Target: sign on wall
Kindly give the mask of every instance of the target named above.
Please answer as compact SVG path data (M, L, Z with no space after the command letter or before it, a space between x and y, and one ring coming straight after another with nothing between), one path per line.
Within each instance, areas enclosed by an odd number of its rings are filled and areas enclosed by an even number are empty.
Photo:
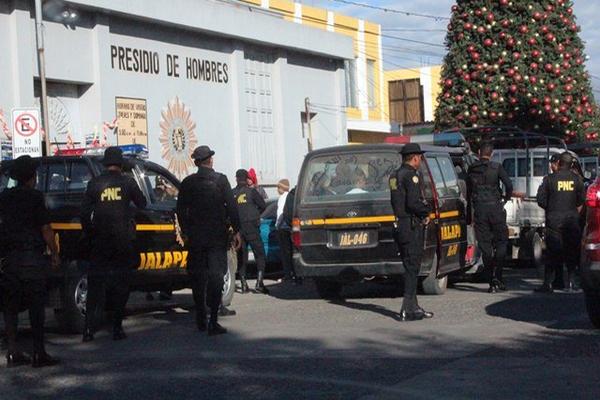
M116 108L117 130L117 145L138 144L148 146L147 109L145 99L141 99L120 97L115 97Z
M12 142L13 146L12 153L14 159L24 155L29 155L33 157L37 157L42 156L41 135L40 116L39 109L35 108L21 108L12 110L13 133Z

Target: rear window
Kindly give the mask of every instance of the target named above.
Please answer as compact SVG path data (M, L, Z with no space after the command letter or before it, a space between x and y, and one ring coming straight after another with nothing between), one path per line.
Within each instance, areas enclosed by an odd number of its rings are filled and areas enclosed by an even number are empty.
M306 204L328 202L388 200L389 200L389 177L400 165L400 155L393 152L368 152L364 153L345 153L311 158L304 171L301 184L302 189L301 198L301 203Z

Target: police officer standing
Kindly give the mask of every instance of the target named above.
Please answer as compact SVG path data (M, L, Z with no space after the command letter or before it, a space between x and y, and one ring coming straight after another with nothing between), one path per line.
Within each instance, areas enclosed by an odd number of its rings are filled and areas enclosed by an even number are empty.
M82 206L81 222L85 233L91 239L90 266L87 277L88 288L85 325L83 341L88 342L94 339L97 315L104 312L101 299L105 296L114 307L113 340L121 340L127 338L122 326L125 308L129 295L129 275L137 263L134 245L136 227L131 203L140 208L146 207L146 198L133 178L123 175L124 160L122 152L118 147L108 147L105 152L102 162L106 169L102 174L92 179L88 184Z
M60 263L57 245L50 224L48 211L45 204L43 194L35 189L37 164L30 156L22 156L16 159L11 170L11 178L17 181L17 186L3 191L0 195L1 242L3 249L3 287L5 328L8 342L7 367L15 367L31 362L34 368L56 365L59 361L46 354L44 343L44 334L47 263L44 254L46 247L50 249L52 266L56 269ZM23 307L28 308L33 338L33 356L31 360L18 350L17 343L18 314Z
M562 264L566 264L568 277L566 287L567 291L574 291L574 276L578 261L578 255L580 247L581 233L579 222L581 208L585 200L585 187L580 177L571 171L573 160L571 153L565 152L560 155L558 166L558 171L545 177L537 192L537 204L546 211L545 241L548 254L545 270L544 284L536 292L550 293L554 290L553 285L557 272L562 274Z
M237 186L233 191L236 201L240 218L240 231L242 239L242 254L241 267L239 272L240 276L242 293L248 293L248 286L246 280L246 273L248 258L248 244L252 249L256 260L258 275L255 288L259 293L268 294L268 290L263 283L266 264L266 259L263 242L260 233L260 221L261 215L266 207L265 202L261 194L254 188L248 186L248 171L241 169L236 172Z
M508 228L506 222L506 213L503 200L507 200L511 198L513 190L513 184L501 164L490 161L493 151L492 143L482 143L479 152L479 160L472 164L468 172L468 183L469 205L474 208L474 216L475 234L482 253L484 265L489 281L489 293L495 293L499 290L506 290L502 272L508 243ZM503 196L499 183L503 184L505 192Z
M223 334L228 331L218 324L218 315L221 302L225 274L227 270L227 253L230 242L230 227L234 233L234 247L238 250L240 245L239 226L239 217L231 187L226 176L213 170L213 157L215 153L207 146L200 146L194 150L192 157L199 170L183 180L179 194L176 210L181 229L189 248L188 271L192 279L192 287L196 311L196 323L200 331L208 331L209 336ZM210 319L207 326L207 304L210 309Z
M419 145L414 143L409 143L404 146L401 152L403 159L403 165L390 178L391 201L396 219L396 240L405 270L404 279L404 289L403 302L401 310L401 320L406 321L413 321L433 317L433 313L425 311L418 305L417 296L418 273L420 269L423 253L424 227L430 222L429 215L429 208L421 196L421 189L418 171L422 158L422 152Z

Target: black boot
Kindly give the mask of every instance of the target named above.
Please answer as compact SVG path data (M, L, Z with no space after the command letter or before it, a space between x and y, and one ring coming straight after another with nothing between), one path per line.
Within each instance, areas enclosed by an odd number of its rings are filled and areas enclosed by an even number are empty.
M127 338L127 336L121 325L120 324L113 327L113 340L116 341L123 340Z
M228 308L222 305L221 305L219 309L219 313L218 315L223 317L230 316L234 316L238 313L236 311Z
M534 292L541 293L553 293L554 290L551 284L544 283L543 285L538 288L534 289Z
M196 316L196 321L197 327L200 332L205 332L207 329L207 316L205 312L198 312Z
M255 290L260 293L265 294L269 294L269 292L267 288L265 286L263 281L264 273L265 272L259 271L256 283Z
M567 292L572 292L576 291L576 289L574 277L574 273L570 271L568 273L567 283L566 281L565 290Z
M240 277L241 285L241 293L245 294L249 292L249 289L248 284L246 280L245 276L241 276L243 277Z
M7 366L8 368L12 368L25 365L27 365L32 361L26 355L20 352L13 352L15 353L11 353L7 354L6 358L7 362Z
M219 324L218 325L217 319L214 319L212 317L208 325L208 336L212 336L221 335L227 333L227 329L226 329Z
M86 322L83 334L82 341L83 343L90 342L94 340L94 333L89 323Z
M37 368L48 367L56 365L60 363L59 359L54 358L49 355L44 351L42 352L34 352L32 360L32 367Z

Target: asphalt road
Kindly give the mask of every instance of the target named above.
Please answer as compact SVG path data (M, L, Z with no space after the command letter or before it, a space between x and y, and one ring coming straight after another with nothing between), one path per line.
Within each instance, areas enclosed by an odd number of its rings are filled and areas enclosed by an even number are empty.
M271 283L271 296L256 294L236 295L234 306L239 315L222 319L230 334L210 338L196 331L188 309L192 301L189 291L177 292L171 302L148 302L138 293L130 302L130 314L125 323L129 339L113 343L107 331L97 334L95 342L82 344L79 336L64 336L50 330L48 351L64 360L61 366L39 370L23 367L16 369L0 369L0 399L210 399L546 399L600 399L600 331L592 329L585 313L582 293L543 295L531 293L537 282L531 270L515 270L508 273L509 292L489 296L484 284L458 283L443 296L420 296L421 305L437 314L431 321L405 323L397 321L401 293L391 285L359 284L346 290L347 301L329 302L318 299L312 283L297 287ZM28 346L27 328L23 336L23 345Z

